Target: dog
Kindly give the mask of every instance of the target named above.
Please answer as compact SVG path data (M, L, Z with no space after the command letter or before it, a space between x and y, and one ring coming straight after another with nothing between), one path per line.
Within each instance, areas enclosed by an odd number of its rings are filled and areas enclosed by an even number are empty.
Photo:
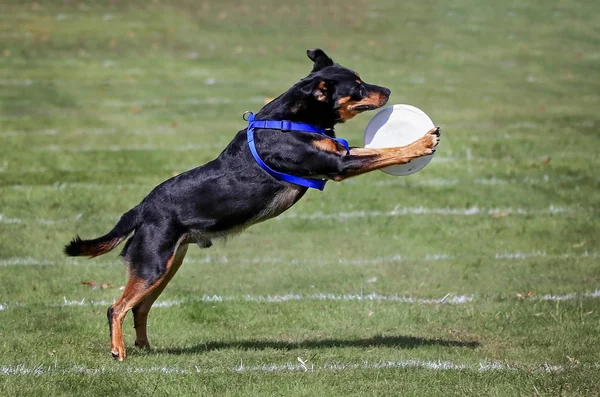
M136 335L135 346L149 348L147 333L147 316L153 304L181 266L189 244L195 243L202 248L210 248L213 239L237 234L252 225L276 217L294 205L308 190L307 184L288 182L267 170L309 182L331 180L338 181L391 165L408 163L414 159L434 153L440 137L440 128L434 128L409 146L377 149L347 147L341 139L335 138L334 125L348 121L361 112L377 109L385 105L391 93L388 88L365 83L357 73L336 63L320 48L306 51L313 64L312 71L304 78L262 108L251 120L287 121L288 126L300 125L317 129L320 133L274 128L251 123L239 132L216 159L165 181L156 187L136 206L125 213L111 231L99 238L83 241L78 235L63 249L67 255L95 257L109 252L133 233L125 244L121 254L128 266L129 278L122 295L107 311L113 359L121 361L127 357L121 327L128 310L132 310Z

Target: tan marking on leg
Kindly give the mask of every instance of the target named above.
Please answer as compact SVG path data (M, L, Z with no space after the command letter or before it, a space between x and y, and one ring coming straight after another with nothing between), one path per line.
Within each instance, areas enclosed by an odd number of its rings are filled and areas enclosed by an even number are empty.
M144 280L140 278L131 271L130 276L122 296L112 307L113 311L111 320L111 353L116 360L123 361L126 357L126 353L122 331L122 324L127 312L137 305L149 294L160 285L168 275L174 262L182 238L176 244L174 253L167 261L165 272L155 282L150 285Z
M188 249L188 244L182 244L177 250L174 260L168 273L157 287L151 292L136 306L132 310L134 318L134 325L136 332L136 336L135 345L139 347L149 349L150 347L147 335L147 318L153 304L163 291L167 285L174 276L182 264Z
M392 165L406 164L412 160L420 157L432 154L439 141L439 128L433 128L422 137L408 146L376 149L366 148L352 148L350 151L350 157L354 156L359 158L364 158L364 163L358 168L353 169L343 175L336 176L333 180L340 181L349 177L358 175Z
M340 147L334 140L326 138L322 138L324 139L316 139L312 141L312 145L319 150L333 153L337 153L342 154L346 153L346 150L341 150Z
M112 315L109 319L111 332L111 352L114 358L120 361L124 360L126 356L125 348L122 331L122 323L129 308L126 308L128 302L134 297L144 290L146 285L146 281L138 277L134 274L130 272L129 278L122 296L116 303L112 305Z

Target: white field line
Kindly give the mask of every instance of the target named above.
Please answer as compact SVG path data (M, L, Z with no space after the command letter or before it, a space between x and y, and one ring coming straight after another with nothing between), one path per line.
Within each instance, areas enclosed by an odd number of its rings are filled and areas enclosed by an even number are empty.
M36 147L32 147L30 150L44 152L112 152L135 151L188 151L202 150L220 148L224 148L226 144L189 144L174 146L169 146L146 144L142 144L140 145L121 145L105 146L101 147L93 145L83 145L75 147L69 147L54 145L49 145Z
M166 106L189 106L212 105L224 105L236 103L239 104L254 104L258 103L263 104L265 100L264 97L252 97L239 99L227 98L217 98L210 97L206 98L199 98L161 99L142 99L126 101L118 100L107 100L102 102L98 102L93 100L81 100L76 103L81 106L89 105L95 108L124 109L141 108L142 110L149 107ZM36 101L28 100L21 100L10 103L13 105L24 106L39 106Z
M454 295L449 293L440 298L419 298L412 296L390 295L382 295L374 292L366 294L339 294L333 293L303 294L291 293L279 295L254 295L234 296L206 295L189 299L169 300L159 300L152 307L157 308L169 308L191 303L209 303L240 302L263 303L269 304L278 303L320 301L343 302L388 302L400 304L435 305L461 305L473 302L488 301L488 298L477 298L475 294L467 295ZM579 299L595 299L600 298L600 288L593 292L581 293L571 293L560 295L547 294L539 296L534 295L526 299L528 301L563 301ZM92 300L84 298L78 299L68 299L64 297L62 302L45 302L47 306L54 307L107 307L113 304L116 300ZM28 307L27 303L19 302L5 302L0 305L0 312L14 307L19 308Z
M247 87L281 86L290 87L292 82L281 80L278 81L258 79L252 80L244 80L224 79L212 77L202 73L196 73L191 69L186 72L186 75L196 77L193 81L194 84L203 84L207 86L222 85L231 85ZM12 78L14 79L0 79L0 86L11 87L62 86L79 86L84 87L96 84L94 81L75 79L71 80L59 79ZM246 100L237 98L235 100L231 98L185 98L181 101L187 100L193 104L203 104L220 99L230 100L237 103L260 100L260 104L264 103L265 97L251 97ZM137 68L120 68L121 74L138 75L131 77L135 78L145 75L145 70ZM8 59L0 58L0 63L11 64L30 64L33 62L40 62L40 60L28 60ZM162 99L150 100L141 99L132 101L131 103L137 102L150 104L154 103L167 104L178 99L172 99L166 100ZM173 85L189 86L191 78L170 79L168 84ZM160 85L165 85L165 79L152 79L144 78L143 83L144 86ZM103 80L106 84L117 85L127 84L132 83L130 79L116 79L111 79ZM98 63L105 67L110 68L118 63L111 60L105 60ZM81 102L93 104L98 102L89 100ZM76 62L72 62L70 66L79 66ZM32 105L37 105L37 102L31 101ZM110 103L113 101L105 101L101 103ZM114 101L118 104L122 101Z
M497 132L491 135L487 134L471 135L469 139L476 142L480 141L499 140L513 140L529 138L532 139L537 139L537 135L529 131L526 133L521 133L521 131L528 130L539 130L548 128L548 123L542 123L528 121L524 122L518 122L507 124L485 123L478 122L476 123L453 123L447 124L444 128L451 131L466 131L475 130L479 131L483 128L489 130L493 129ZM594 128L599 124L596 120L582 119L571 123L571 126L578 128ZM549 135L547 139L556 139L565 140L565 136L553 135ZM517 133L511 132L501 132L506 130L511 131L517 131ZM576 137L572 142L576 142Z
M451 294L446 294L443 298L426 299L409 296L389 295L381 295L376 293L360 294L346 294L322 293L306 295L293 293L279 295L246 295L238 297L231 296L209 295L205 295L197 298L181 300L164 300L156 302L152 307L161 307L165 308L177 306L188 303L201 302L241 302L264 303L282 303L298 301L340 301L344 302L363 301L388 302L431 305L434 304L451 304L458 305L467 303L473 300L473 295L452 296ZM77 306L91 307L98 306L108 306L114 303L116 299L112 301L99 301L87 300L83 298L80 300L70 300L65 297L62 303L52 304L50 306L66 307ZM5 307L19 306L21 307L25 305L20 303L10 304L6 303Z
M173 374L185 374L246 373L325 372L334 372L358 370L378 370L412 368L419 368L437 371L469 371L476 372L499 371L522 371L542 373L560 372L567 368L576 368L577 365L566 366L546 363L535 365L513 365L491 362L483 362L476 364L461 364L448 361L436 361L404 360L371 362L367 361L359 362L337 362L321 364L306 363L298 356L299 363L286 363L254 365L244 365L242 361L238 366L226 368L196 366L187 368L170 366L136 367L123 367L119 365L114 365L109 367L91 368L79 364L68 368L62 368L57 365L41 365L34 367L30 367L23 365L0 366L0 375L9 376L31 376L54 375L86 375L90 376L117 373L147 373L168 375Z
M382 211L360 210L348 212L326 213L322 212L308 213L289 213L281 215L274 219L278 221L283 221L291 219L296 219L314 221L331 220L344 221L350 219L376 217L393 217L417 215L467 216L522 215L550 215L587 213L589 211L559 206L551 205L547 208L540 209L502 208L481 208L477 206L473 206L468 208L438 208L416 207L402 207L398 206L390 211ZM50 219L39 218L35 219L29 219L13 218L0 213L0 224L28 224L51 225L75 222L84 219L80 213L74 217ZM118 222L119 216L94 216L93 219L110 219Z
M146 151L182 151L199 150L213 148L225 148L229 142L222 143L200 144L191 144L175 146L154 145L150 144L136 145L88 146L62 146L56 145L34 146L29 149L37 152L78 152L103 151L116 152L137 150ZM482 166L486 164L494 164L510 162L514 160L503 158L482 158L469 156L465 157L455 156L437 156L433 161L437 163L447 163L460 165L478 163ZM562 158L576 158L581 156L581 153L575 153L561 152L560 156L555 156ZM93 168L88 171L92 172Z
M54 129L47 129L27 131L23 130L13 130L2 132L0 132L0 137L28 136L37 135L46 136L67 135L94 135L121 134L146 135L154 134L165 135L169 135L180 134L180 131L186 131L181 127L177 127L165 125L159 125L155 126L150 126L146 128L118 128L114 127L102 128L80 128L72 130ZM194 132L205 132L208 130L204 127L200 125L192 127ZM192 131L187 132L192 133Z
M232 262L251 265L264 264L299 265L334 265L363 266L387 263L426 262L431 262L449 260L461 260L473 258L481 258L481 256L454 256L443 253L429 254L422 257L410 257L397 254L387 256L350 259L344 258L327 259L319 258L292 258L263 256L259 257L248 257L231 259L226 256L206 256L202 258L186 258L185 263L193 265L212 264L227 264ZM106 265L122 265L122 261L118 259L110 260L92 260L85 258L74 258L66 257L58 260L42 259L30 257L13 257L0 260L0 267L15 266L45 266L68 265L93 266ZM536 257L565 260L587 258L596 258L600 257L597 252L586 251L579 253L564 253L548 254L542 251L528 252L506 252L494 254L493 259L505 261L526 259Z
M371 182L367 179L360 182L350 180L343 183L348 184L358 184L377 187L394 185L411 187L412 186L432 186L436 187L455 186L463 184L470 185L522 185L545 184L567 182L576 182L582 180L584 177L574 177L564 176L552 177L546 176L536 178L530 177L519 179L485 178L446 179L442 178L408 181L404 179L397 178L390 180ZM8 187L14 190L24 191L37 190L65 190L69 189L86 190L98 190L132 188L137 188L149 190L153 187L147 184L110 184L84 183L76 182L74 183L57 183L49 185L40 184L30 185L10 185Z
M122 169L106 166L102 166L87 168L63 167L30 167L10 168L0 167L0 173L21 174L35 174L55 172L82 172L93 173L123 171ZM153 145L130 145L125 147L94 147L86 146L63 150L67 152L107 151L112 150L119 152L125 150L134 150L147 151L154 147ZM171 151L175 150L179 151L192 150L211 150L225 148L227 144L221 144L193 145L181 145L168 148L161 148L161 150ZM373 185L381 184L381 186L392 185L397 184L402 186L406 183L406 186L420 185L422 181L409 183L398 178L394 181L378 181L371 184L366 178L361 182L352 179L342 182L347 185L367 183ZM183 164L176 166L165 166L161 168L166 171L179 172L184 172L200 166L202 164ZM448 186L457 183L453 180L446 180L440 179L439 182L431 182L423 181L423 185L439 186L444 185ZM44 151L60 153L58 148L52 144L48 146L38 147L37 151ZM439 161L444 161L455 165L462 166L458 159L452 158L440 158ZM495 182L481 178L476 184L496 184L501 185L502 181L498 180ZM146 169L132 167L127 170L134 172L147 172ZM546 182L532 180L528 181L524 180L524 183L544 183ZM600 178L596 177L596 182L600 182ZM569 180L565 179L560 182Z
M202 258L186 258L185 263L196 265L207 264L225 264L233 262L245 264L285 264L290 265L313 264L325 265L329 264L350 265L365 265L389 262L432 261L438 261L453 258L445 254L431 254L420 258L397 255L379 257L352 259L341 258L333 259L306 259L262 256L263 257L250 257L230 259L226 256L213 257L208 255ZM36 266L59 265L65 264L72 265L89 265L96 266L101 263L112 264L121 263L120 260L107 261L97 260L92 261L86 258L71 258L67 257L56 260L40 259L29 257L14 257L0 260L0 267L5 266Z
M9 32L11 31L7 31L3 32L0 32L0 39L16 39L29 38L33 36L34 35L30 32L21 32L15 31Z
M73 172L81 172L83 171L91 173L107 172L111 173L117 171L122 171L122 169L106 166L101 166L97 167L84 169L71 167L58 167L54 168L40 167L23 168L12 170L8 170L0 166L0 173L21 174L35 174L55 172L64 172L68 173ZM198 167L193 165L189 166L182 165L173 167L167 166L160 168L165 171L176 172L183 172ZM127 171L136 172L146 172L148 171L141 168L130 167Z
M0 137L27 135L50 135L65 134L84 135L88 134L93 135L118 133L123 134L133 133L138 134L147 134L155 132L160 133L174 133L178 128L165 126L152 126L154 127L123 129L118 129L114 127L106 128L101 127L93 128L81 128L73 130L47 129L28 131L20 130L0 132ZM524 134L504 133L491 136L484 136L472 135L468 137L469 140L474 141L534 139L538 139L538 134ZM489 127L504 129L534 129L545 128L545 125L539 123L527 122L525 123L516 123L503 126L496 126L490 125ZM594 128L599 124L592 120L583 120L576 123L572 126L580 128ZM202 75L208 75L210 71L203 69L198 70L192 69L186 72L191 75L197 74ZM183 98L177 100L186 103L192 103L198 101L210 101L210 99ZM449 129L460 130L464 130L465 125L459 124L453 124L445 127ZM247 98L249 102L257 103L262 102L265 98L258 96ZM120 101L105 101L107 105L122 105L126 102ZM560 139L564 141L564 136L546 136L545 139ZM465 126L480 129L482 125L474 125L468 124ZM194 126L194 130L202 129L202 125ZM215 101L225 101L230 98L222 98ZM97 104L97 101L93 101L92 104ZM157 103L161 100L153 100ZM460 137L453 137L454 140Z
M401 178L391 178L387 180L373 182L372 185L377 186L392 186L396 185L403 186L434 186L438 187L449 186L455 186L463 184L492 186L497 185L518 185L547 184L554 183L575 182L584 179L580 176L576 177L566 176L553 176L545 175L540 177L511 178L511 179L491 177L493 178L474 178L448 179L440 178L432 179L408 180Z
M600 298L600 290L597 289L596 291L589 293L582 294L570 293L561 295L557 295L547 294L542 296L539 300L548 301L560 301L577 299L578 297L593 298Z
M342 221L353 218L382 217L394 217L410 215L433 215L456 216L495 215L497 214L518 215L553 215L567 213L577 213L581 211L571 208L551 205L547 208L534 210L508 207L506 208L482 208L478 206L474 206L467 208L438 208L416 207L403 207L397 206L390 211L378 211L360 210L348 212L329 213L319 212L310 214L296 213L286 213L274 219L277 220L293 219L316 220L332 219Z
M155 134L178 134L182 127L171 127L167 125L159 125L157 126L149 126L145 128L125 128L107 127L85 128L79 128L71 130L58 129L24 130L11 130L0 132L0 137L28 136L35 135L89 135L124 134L144 135ZM508 139L512 140L528 138L537 139L535 135L524 137L522 136L505 134L502 136L498 136L481 138L477 137L469 138L476 141L481 139L490 140L499 140ZM192 130L197 131L207 131L198 121ZM261 97L250 97L247 102L253 103L257 103L263 100ZM565 137L557 137L563 141ZM547 139L552 137L544 137Z
M144 189L149 192L152 188L152 186L145 184L127 183L129 184L110 184L84 183L76 182L74 183L59 183L44 185L11 185L10 188L17 191L28 191L35 190L52 191L76 190L102 190L107 191L112 189L137 188Z
M118 265L116 264L124 265L123 261L119 259L109 260L92 261L87 258L79 258L67 257L57 260L40 259L29 257L14 257L0 260L0 267L15 266L45 266L68 265L74 265L87 266L92 265L96 266L103 265Z

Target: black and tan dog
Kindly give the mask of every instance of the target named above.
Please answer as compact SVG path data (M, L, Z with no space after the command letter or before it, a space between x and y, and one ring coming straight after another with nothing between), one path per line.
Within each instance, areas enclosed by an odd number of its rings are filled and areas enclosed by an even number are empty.
M295 204L305 193L307 188L277 179L260 167L251 154L247 140L247 128L238 132L232 141L215 160L174 177L157 186L141 203L124 214L114 228L107 235L91 240L74 239L65 249L67 255L93 257L108 253L132 233L121 254L129 266L129 279L121 298L108 309L112 356L121 361L127 357L122 333L122 322L128 311L132 309L136 334L136 346L149 347L146 328L148 314L153 304L182 264L189 243L195 243L204 248L212 246L212 239L240 232L251 225L277 216ZM306 51L314 63L312 72L286 92L263 107L256 116L256 120L286 120L305 123L326 129L327 135L256 128L255 133L255 146L263 161L275 170L296 176L315 179L328 179L337 181L395 164L405 164L416 158L434 153L439 137L439 128L434 128L414 143L404 147L378 149L352 148L348 151L333 139L335 125L350 119L359 113L381 107L388 101L390 89L365 83L356 73L335 63L320 49Z

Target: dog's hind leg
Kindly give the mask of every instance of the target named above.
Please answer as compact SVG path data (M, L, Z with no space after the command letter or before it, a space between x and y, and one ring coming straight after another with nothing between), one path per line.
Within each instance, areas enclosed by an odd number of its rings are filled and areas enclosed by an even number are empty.
M169 245L170 249L163 245L164 249L159 251L154 249L145 250L131 261L129 278L121 298L108 309L108 317L111 339L111 351L113 358L121 361L126 358L126 354L122 330L122 324L127 312L140 304L144 299L161 285L169 274L177 258L181 239L173 245ZM149 240L142 236L145 231L137 231L140 238L136 245L143 247L149 247L143 243ZM151 230L147 233L156 240L157 232Z
M186 243L182 243L177 250L174 256L172 263L168 272L158 286L153 290L137 305L132 310L134 321L134 325L136 332L136 337L135 344L137 347L150 349L150 347L147 335L147 320L149 312L153 304L163 291L178 270L182 263L187 252L188 246Z
M114 359L121 361L125 359L126 355L122 331L122 324L125 316L132 307L147 294L148 286L146 281L130 271L130 275L122 297L108 309L107 314L111 340L111 353Z

